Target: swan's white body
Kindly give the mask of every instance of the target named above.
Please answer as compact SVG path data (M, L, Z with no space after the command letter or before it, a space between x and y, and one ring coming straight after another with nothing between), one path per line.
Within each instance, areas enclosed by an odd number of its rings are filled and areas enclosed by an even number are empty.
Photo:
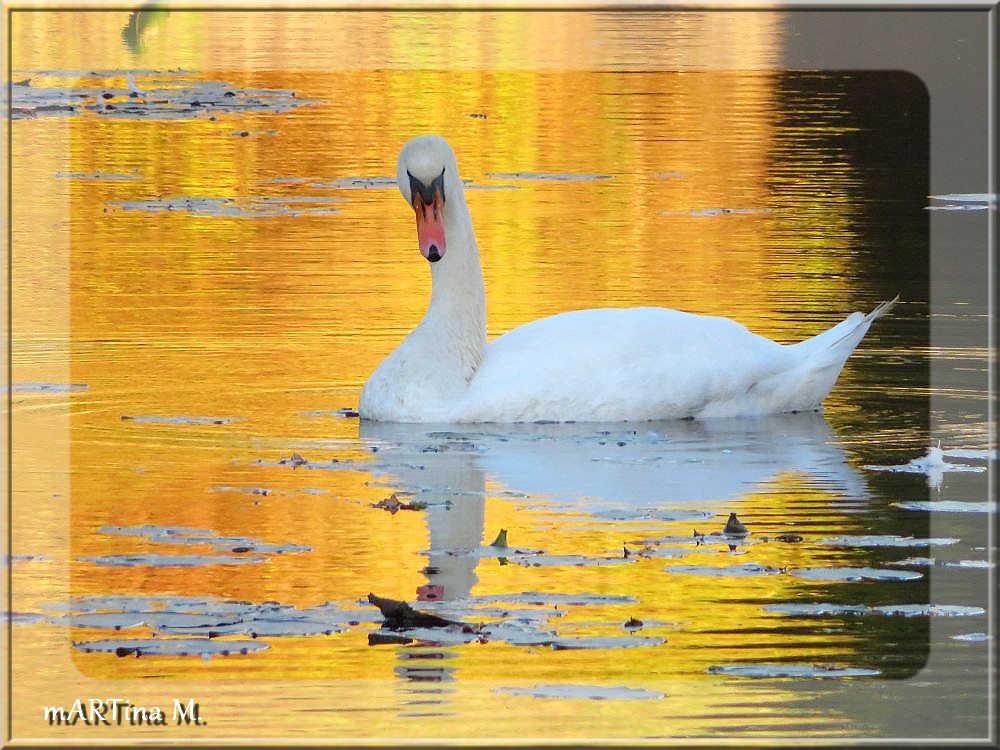
M424 319L372 374L362 390L359 413L363 419L397 422L643 421L656 419L744 416L817 409L834 384L846 360L874 320L893 305L885 303L866 315L856 312L833 328L797 344L783 345L753 333L732 320L655 307L581 310L530 322L487 344L485 332L485 298L478 252L454 156L443 139L425 135L406 144L399 158L400 190L410 203L414 201L405 174L416 176L425 184L444 170L443 231L448 250L432 266L432 298Z

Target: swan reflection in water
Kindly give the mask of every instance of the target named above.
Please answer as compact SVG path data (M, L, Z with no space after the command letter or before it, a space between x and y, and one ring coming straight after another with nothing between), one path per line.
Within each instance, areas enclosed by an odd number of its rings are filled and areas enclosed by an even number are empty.
M360 438L380 448L370 469L376 476L425 503L430 537L429 563L425 571L429 584L417 591L421 599L452 600L467 598L476 582L477 555L448 554L448 550L475 550L492 539L483 539L487 479L501 487L490 487L492 495L544 496L554 510L620 520L642 518L643 511L653 510L660 519L670 520L670 511L692 511L701 519L725 512L758 486L790 472L804 476L833 494L864 500L869 493L862 475L849 465L831 427L819 412L747 418L636 423L506 424L450 425L360 423Z

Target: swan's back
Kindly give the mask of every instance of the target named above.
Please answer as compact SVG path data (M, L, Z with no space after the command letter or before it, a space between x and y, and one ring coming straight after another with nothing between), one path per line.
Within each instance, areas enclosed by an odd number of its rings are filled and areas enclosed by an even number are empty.
M459 418L474 421L615 421L698 416L708 403L739 399L754 383L794 364L789 348L748 331L744 326L725 318L695 315L670 309L648 307L623 309L593 309L565 313L529 323L489 343L483 362L472 381Z
M526 324L491 342L465 396L457 402L453 417L458 421L643 421L655 419L748 416L818 409L837 379L846 360L874 320L890 310L895 300L882 304L868 314L854 313L833 328L797 344L783 345L749 331L746 327L727 318L696 315L666 308L593 309L565 313Z

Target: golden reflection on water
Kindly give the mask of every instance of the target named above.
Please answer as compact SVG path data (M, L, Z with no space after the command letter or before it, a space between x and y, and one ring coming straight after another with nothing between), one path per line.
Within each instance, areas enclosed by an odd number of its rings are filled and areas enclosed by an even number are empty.
M158 12L128 30L128 13L49 13L15 15L12 41L15 70L65 72L37 78L34 85L68 85L65 71L119 71L92 85L123 87L125 70L186 70L188 79L221 80L236 88L289 89L318 103L279 114L265 112L161 121L84 116L14 121L14 381L87 384L67 397L23 393L16 401L15 550L48 558L13 568L16 610L89 594L192 594L303 605L361 599L370 591L408 600L422 583L430 533L423 513L391 515L368 508L390 492L364 471L311 472L256 466L299 450L311 458L366 459L356 420L306 415L355 405L363 379L423 314L429 278L414 245L412 222L395 189L315 187L341 178L392 176L399 146L416 132L437 131L453 143L464 178L484 188L467 191L486 273L490 335L566 308L655 304L733 317L778 340L801 339L873 298L852 268L854 166L811 147L783 117L779 75L769 71L781 33L779 13L702 14L338 13L325 24L312 14ZM36 625L14 629L15 735L56 733L36 720L40 705L118 691L137 704L163 702L166 688L197 697L212 720L200 737L624 737L717 736L716 717L752 700L752 717L737 720L774 734L847 730L832 713L790 708L780 683L763 688L706 674L711 665L767 657L853 661L856 636L803 630L793 639L751 599L789 600L814 586L784 576L728 579L665 574L659 558L629 566L519 570L487 559L474 568L475 592L578 591L631 595L639 601L613 613L664 622L665 647L552 653L497 644L462 647L443 705L413 707L394 647L369 648L362 630L330 637L272 639L270 650L244 657L123 659L69 650L66 628ZM100 526L188 526L313 548L256 565L183 568L101 567L78 561L83 556L166 551L139 538L96 533ZM600 557L644 533L626 527L572 532L547 522L532 502L503 499L503 478L479 474L483 520L475 544L507 527L518 545ZM795 471L746 492L732 507L757 519L760 532L781 531L783 517L809 511L816 532L846 533L854 522L830 509L835 492ZM257 217L124 210L119 202L172 198L256 198L332 197L337 214ZM663 691L666 701L600 704L499 698L494 686L551 682L626 685ZM753 557L764 565L807 567L819 553L813 548L772 548ZM221 425L158 425L122 418L154 415L233 418ZM490 175L533 172L610 175L609 179L569 181L514 180ZM608 622L608 608L579 608L558 624ZM69 451L50 437L64 421L69 400ZM659 533L691 534L689 523L662 524ZM129 176L115 180L58 176L99 172ZM720 555L706 552L683 561L718 565ZM152 735L156 730L122 728L117 737ZM137 73L139 87L152 87L157 74ZM229 488L268 487L265 498ZM75 629L72 640L109 637ZM448 40L446 59L432 40ZM818 182L824 201L809 200Z

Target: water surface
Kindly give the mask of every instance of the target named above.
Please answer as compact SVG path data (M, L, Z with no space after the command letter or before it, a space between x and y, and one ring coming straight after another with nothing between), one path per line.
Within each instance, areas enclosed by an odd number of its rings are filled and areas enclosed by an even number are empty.
M985 662L987 542L984 472L879 471L923 457L934 440L973 454L945 460L984 468L985 400L974 390L935 395L962 401L964 417L930 432L931 354L986 368L981 348L934 352L929 340L927 95L917 79L897 72L775 72L784 27L781 14L334 14L320 33L315 14L156 13L33 14L15 22L13 128L14 481L13 642L15 733L51 737L38 707L118 691L140 706L164 703L175 692L196 697L209 721L201 737L349 738L907 737L903 706L939 685L954 718L980 721L985 684L973 667ZM731 317L781 342L797 341L899 293L903 301L872 329L845 369L823 412L760 419L601 425L371 425L354 413L365 377L422 316L430 277L416 249L411 218L391 179L400 144L421 131L444 134L458 154L483 260L491 337L538 317L580 307L658 305ZM369 591L477 628L387 632ZM466 31L446 65L422 39ZM719 70L695 63L727 49L734 33L745 53ZM752 533L736 539L720 533L733 511ZM353 44L378 52L369 67L349 58ZM122 727L115 737L150 736L152 728Z

